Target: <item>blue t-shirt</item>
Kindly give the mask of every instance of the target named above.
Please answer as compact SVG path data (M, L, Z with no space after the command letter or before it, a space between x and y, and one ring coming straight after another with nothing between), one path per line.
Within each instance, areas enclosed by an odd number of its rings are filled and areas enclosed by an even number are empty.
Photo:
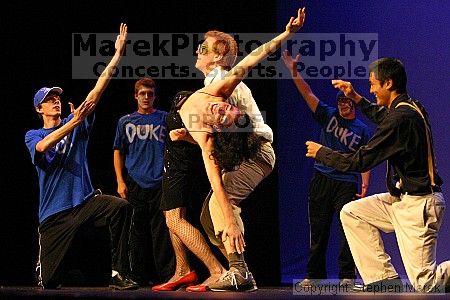
M320 125L321 126L320 139L320 144L335 150L346 153L356 152L361 146L366 144L370 138L369 129L364 123L357 119L348 120L341 117L337 108L331 107L322 102L320 102L313 116ZM358 182L359 173L355 172L341 172L323 164L316 160L314 167L316 170L327 176L339 181Z
M163 111L157 110L150 114L141 114L137 112L121 117L118 122L113 148L119 150L125 157L125 166L129 175L137 184L143 188L151 188L161 183L164 165L164 150L166 131L166 119L167 113Z
M44 153L36 151L36 144L48 135L68 122L73 116L72 114L62 120L61 124L56 127L48 129L43 128L35 130L28 131L25 136L25 141L31 156L32 162L35 166L38 174L40 193L39 216L39 222L42 223L46 218L64 210L72 208L81 204L94 192L88 170L87 157L87 148L89 139L89 135L94 119L94 115L89 116L51 149Z

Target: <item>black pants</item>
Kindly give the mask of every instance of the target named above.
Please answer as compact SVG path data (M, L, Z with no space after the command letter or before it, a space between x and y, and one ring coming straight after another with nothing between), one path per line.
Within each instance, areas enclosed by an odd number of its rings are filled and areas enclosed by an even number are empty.
M339 278L356 278L355 271L355 264L346 239L339 216L339 214L343 206L354 199L357 192L357 184L352 182L338 181L325 176L319 172L315 172L311 181L309 193L309 212L310 234L310 249L307 267L307 273L306 277L312 279L327 279L326 262L326 253L333 216L336 212L339 227L340 247L338 259L339 271Z
M127 243L127 229L126 227L129 205L127 201L113 196L101 194L93 197L83 204L72 209L61 212L49 217L40 224L38 229L39 233L39 258L36 270L38 279L38 284L45 288L52 287L56 287L60 282L59 276L61 263L70 246L77 231L82 225L91 222L101 222L109 226L111 237L111 255L112 269L122 273L127 273L129 270L129 265Z
M128 199L133 209L131 220L129 244L130 252L130 260L132 273L140 283L145 283L149 280L155 281L164 282L171 278L175 270L175 264L174 253L168 230L163 213L160 207L162 190L160 185L154 188L142 188L128 176L127 183L129 194ZM147 270L146 265L149 265L150 270ZM149 262L148 258L152 259Z

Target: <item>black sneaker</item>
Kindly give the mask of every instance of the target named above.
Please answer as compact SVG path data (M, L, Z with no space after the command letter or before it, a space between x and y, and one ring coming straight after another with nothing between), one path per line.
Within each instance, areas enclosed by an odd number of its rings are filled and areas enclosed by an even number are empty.
M46 289L47 290L49 289L54 290L58 290L62 288L62 285L59 283L54 282L50 282L44 285L42 285L38 286L42 289Z
M147 279L144 278L144 277L137 275L130 273L132 274L127 274L126 278L133 281L139 285L140 287L144 287L149 286L147 287L154 285L154 284L151 280Z
M122 276L122 275L118 273L113 277L111 277L109 287L110 288L118 290L131 290L138 289L139 285L131 279L126 276Z
M36 276L37 286L41 289L61 289L62 285L58 282L54 280L51 280L44 285L41 274L40 273L40 268L41 268L39 263L38 261L35 271L36 271L35 276Z
M255 281L253 277L251 272L247 272L241 273L237 268L231 267L230 270L223 274L217 282L208 285L208 289L212 291L233 291L248 292L255 291L258 289Z

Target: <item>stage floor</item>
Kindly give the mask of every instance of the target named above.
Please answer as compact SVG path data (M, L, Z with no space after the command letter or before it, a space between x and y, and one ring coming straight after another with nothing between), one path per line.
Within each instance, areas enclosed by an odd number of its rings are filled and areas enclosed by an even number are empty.
M293 287L263 287L253 292L216 292L194 293L181 290L170 292L154 292L149 288L142 288L132 291L117 291L104 287L93 288L91 287L68 287L57 290L44 290L34 287L6 287L2 286L0 289L0 299L86 299L299 299L300 297L333 296L343 299L373 298L380 299L424 299L433 296L433 299L442 299L447 298L445 294L437 294L431 295L416 293L369 293L367 292L361 293L350 291L340 291L336 294L332 289L320 292L304 291L294 293Z

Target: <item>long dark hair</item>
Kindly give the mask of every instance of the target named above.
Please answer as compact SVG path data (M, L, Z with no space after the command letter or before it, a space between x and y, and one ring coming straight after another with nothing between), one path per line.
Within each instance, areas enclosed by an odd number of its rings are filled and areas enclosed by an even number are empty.
M254 133L252 124L248 115L244 115L247 121L245 128L241 127L238 127L234 129L229 129L213 132L214 148L211 153L211 156L215 162L222 170L229 171L236 170L243 161L255 158L260 149L263 139Z

